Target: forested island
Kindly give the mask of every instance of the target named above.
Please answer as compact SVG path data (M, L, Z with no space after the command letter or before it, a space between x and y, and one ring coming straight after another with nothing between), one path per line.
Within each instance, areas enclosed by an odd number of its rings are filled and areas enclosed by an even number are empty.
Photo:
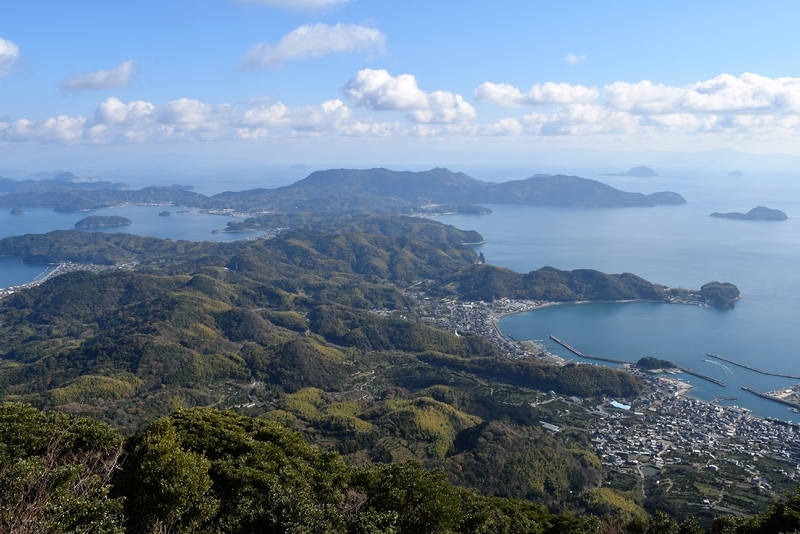
M336 169L314 172L304 179L286 187L221 193L210 197L179 187L149 187L133 191L109 182L68 182L57 180L35 182L29 187L8 186L8 194L0 196L0 206L53 206L59 212L78 212L125 204L164 204L214 210L257 211L341 211L364 210L383 213L426 213L428 205L447 205L454 211L485 213L485 208L468 207L483 203L570 207L645 207L686 203L685 199L675 192L660 192L647 195L619 190L600 182L575 176L538 174L526 179L497 183L484 182L441 167L421 172L395 171L384 169Z
M745 213L736 212L724 213L715 212L710 215L711 217L741 220L762 221L783 221L788 220L788 216L783 211L775 209L771 209L763 206L758 206Z
M131 225L132 221L127 218L119 216L90 216L77 221L74 226L77 229L84 229L82 230L100 228L115 227Z

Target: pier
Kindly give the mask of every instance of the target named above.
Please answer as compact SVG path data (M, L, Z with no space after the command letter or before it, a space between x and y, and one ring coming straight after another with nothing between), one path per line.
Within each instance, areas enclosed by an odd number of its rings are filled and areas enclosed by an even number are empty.
M623 364L630 364L631 362L609 358L602 357L589 355L583 353L577 349L563 341L553 335L549 335L551 339L573 353L582 358L608 362L612 363Z
M748 387L749 386L741 386L742 389L760 397L792 407L800 410L800 404L777 397L764 393L760 392Z
M726 383L721 381L696 372L689 369L677 367L681 372L692 375L705 380L713 383L722 387L726 387Z
M736 366L756 372L760 374L780 377L792 379L796 380L800 380L800 376L778 373L766 371L734 361L730 359L717 355L711 353L707 353L707 356L729 363Z

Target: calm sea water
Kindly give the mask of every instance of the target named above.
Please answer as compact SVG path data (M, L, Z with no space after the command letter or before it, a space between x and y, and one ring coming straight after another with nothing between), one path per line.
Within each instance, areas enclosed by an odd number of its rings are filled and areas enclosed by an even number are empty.
M586 353L636 362L642 356L656 356L726 382L725 389L694 377L682 376L695 386L692 395L707 400L722 396L738 398L734 403L751 409L758 414L799 421L785 407L740 390L741 384L763 391L787 387L798 381L762 375L727 364L707 363L706 353L715 353L765 370L800 375L800 176L738 178L696 177L660 178L656 181L621 179L612 184L623 189L647 192L668 189L680 192L689 200L689 205L626 209L568 209L519 206L490 206L496 213L486 216L446 216L440 221L479 231L489 242L475 249L485 254L487 262L525 272L547 265L562 269L591 268L610 273L632 272L653 282L675 287L699 288L703 283L714 280L733 282L744 295L733 310L706 309L695 306L642 303L617 304L609 303L556 306L501 319L500 329L517 339L545 339L553 352L570 359L575 356L548 339L552 333ZM784 210L791 218L785 222L752 222L710 218L711 211L747 211L758 204Z
M212 231L224 228L233 218L225 216L202 214L196 210L178 215L177 211L184 211L188 208L145 206L131 206L119 208L110 208L93 211L89 213L58 213L49 208L25 208L25 215L15 216L10 214L10 209L3 209L0 213L0 238L32 233L37 234L57 230L73 229L76 222L90 215L118 215L131 219L132 225L92 230L112 233L119 232L177 240L181 239L196 241L231 241L261 235L261 232L227 233L212 234ZM23 264L21 258L0 258L0 288L29 282L44 271L44 266ZM162 217L157 214L168 210L172 216Z

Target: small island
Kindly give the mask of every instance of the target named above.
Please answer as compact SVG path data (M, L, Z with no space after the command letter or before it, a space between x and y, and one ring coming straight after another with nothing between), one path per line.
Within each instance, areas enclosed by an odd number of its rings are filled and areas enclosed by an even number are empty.
M636 363L636 367L640 369L650 371L654 370L673 369L678 368L672 361L658 359L654 357L648 356L642 358Z
M171 212L167 211L162 211L162 212L158 214L158 215L162 217L166 217L171 216Z
M132 225L132 220L119 216L91 216L82 219L75 223L74 228L83 230Z
M759 206L752 209L748 212L746 214L738 212L724 213L715 212L709 215L712 217L734 219L740 220L763 221L784 221L788 219L788 216L780 210L772 209L763 206Z
M11 215L19 216L20 215L24 215L26 212L19 208L13 208L11 211Z
M743 173L741 171L735 170L728 173L727 176L732 177L743 177Z

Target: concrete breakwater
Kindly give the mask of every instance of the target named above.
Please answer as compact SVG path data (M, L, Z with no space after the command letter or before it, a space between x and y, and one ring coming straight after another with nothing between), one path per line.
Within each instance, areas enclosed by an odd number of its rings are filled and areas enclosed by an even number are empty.
M707 356L729 363L733 365L759 373L765 375L774 376L798 380L800 380L800 376L791 375L787 374L771 372L762 370L727 358L717 355L711 353L707 353Z
M622 364L631 363L631 362L615 359L596 356L589 355L585 354L553 335L549 335L551 339L573 353L582 358L608 362L613 363Z
M800 404L758 391L743 385L741 387L742 389L760 397L780 403L800 410Z

